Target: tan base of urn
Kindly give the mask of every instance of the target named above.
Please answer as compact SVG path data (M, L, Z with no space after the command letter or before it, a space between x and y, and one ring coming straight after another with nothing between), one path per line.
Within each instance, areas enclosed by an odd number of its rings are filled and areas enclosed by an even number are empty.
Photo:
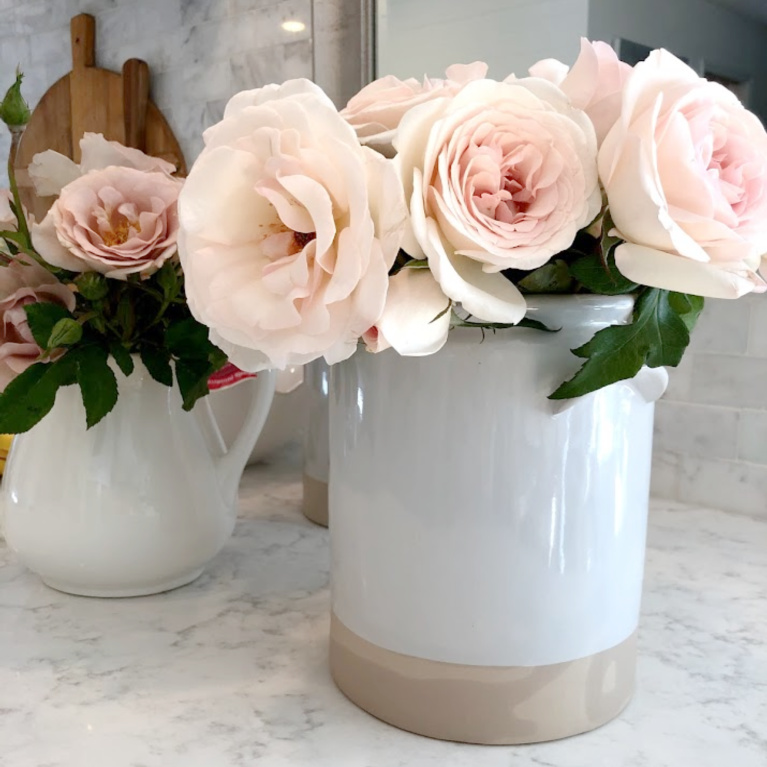
M328 527L328 483L314 478L305 473L303 475L303 513L305 517L316 524L324 527Z
M525 744L560 739L598 728L617 716L629 702L634 690L636 659L636 632L619 645L591 656L568 662L536 667L491 667L454 664L427 660L397 653L376 646L352 632L333 615L330 638L330 664L333 677L340 690L354 703L374 716L401 729L434 738L477 744Z

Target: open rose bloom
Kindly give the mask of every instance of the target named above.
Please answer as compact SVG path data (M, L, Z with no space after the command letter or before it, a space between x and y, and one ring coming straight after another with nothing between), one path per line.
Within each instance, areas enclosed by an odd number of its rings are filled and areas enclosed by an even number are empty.
M175 169L167 162L106 140L98 134L86 134L81 142L82 160L79 166L69 159L53 151L47 151L36 156L29 170L38 195L59 194L45 218L31 230L36 249L50 265L75 272L95 271L116 279L126 279L129 274L151 275L175 253L178 227L177 201L182 182L169 174Z
M574 262L587 258L638 297L651 294L675 307L699 306L698 297L735 297L767 287L759 274L767 248L767 134L758 119L721 86L707 82L667 51L658 51L633 68L620 61L610 45L584 40L573 68L550 58L532 65L528 76L511 73L501 81L489 79L483 63L448 68L445 79L401 80L388 75L365 87L339 114L315 86L301 80L239 94L229 103L223 121L206 132L206 148L192 170L180 200L181 248L192 310L236 363L251 369L282 367L323 356L332 363L350 355L359 340L373 353L392 348L405 356L436 353L446 341L451 327L464 323L514 325L526 317L526 294L545 291L556 263L556 292L602 292Z
M111 387L116 400L114 376L107 363L117 347L123 371L132 366L126 356L140 357L145 346L171 360L171 353L162 349L167 328L189 316L184 304L183 279L177 257L178 216L177 203L183 180L173 177L174 165L89 132L80 140L81 163L50 150L34 156L29 171L38 196L56 196L48 213L39 222L13 204L13 191L0 190L0 376L0 390L20 375L28 374L17 388L35 384L38 377L51 376L53 390L72 381L72 370L88 367L92 377L89 395ZM48 398L36 410L40 419L53 402ZM28 429L31 421L19 416L14 422ZM111 395L107 392L101 401L107 404ZM11 173L11 190L16 181ZM157 374L168 381L162 370ZM82 362L83 353L90 362Z
M767 135L759 119L745 109L730 91L716 83L708 82L666 51L654 51L645 62L637 64L623 91L620 115L603 142L599 157L599 170L615 225L626 243L618 247L615 258L619 269L632 281L645 285L718 298L735 298L753 291L765 291L765 284L756 272L767 249Z
M211 328L211 338L240 369L253 370L306 363L323 355L332 364L348 357L356 350L359 337L380 319L386 301L390 270L398 253L406 215L401 189L391 162L360 144L354 132L318 87L302 79L239 94L228 103L223 120L205 133L206 146L191 171L180 200L181 235L180 255L186 277L188 304L197 318Z

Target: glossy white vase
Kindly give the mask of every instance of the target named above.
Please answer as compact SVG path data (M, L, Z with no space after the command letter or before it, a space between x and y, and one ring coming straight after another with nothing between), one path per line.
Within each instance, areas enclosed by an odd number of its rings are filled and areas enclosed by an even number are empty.
M303 514L312 521L324 527L328 526L329 427L329 403L330 369L324 359L319 359L305 366L305 386L308 399L308 417L304 443L303 502Z
M183 412L177 387L168 388L154 381L138 360L130 378L117 371L119 398L114 410L88 431L78 387L60 389L53 409L37 426L14 440L0 490L6 541L24 563L54 589L86 596L117 597L144 595L168 590L192 582L229 539L235 522L238 485L242 470L267 416L274 389L273 374L260 374L239 435L227 452L206 398L199 402L192 413Z
M630 297L567 296L533 298L529 315L562 330L555 334L520 328L484 334L474 329L454 329L445 348L429 358L401 358L391 351L376 355L361 352L332 369L331 418L332 673L341 690L362 708L399 727L432 737L479 743L520 743L556 739L595 728L618 714L630 699L634 683L636 634L641 596L649 488L654 401L666 387L666 370L644 370L635 378L572 401L552 402L546 397L582 363L569 352L605 326L628 321L633 303Z

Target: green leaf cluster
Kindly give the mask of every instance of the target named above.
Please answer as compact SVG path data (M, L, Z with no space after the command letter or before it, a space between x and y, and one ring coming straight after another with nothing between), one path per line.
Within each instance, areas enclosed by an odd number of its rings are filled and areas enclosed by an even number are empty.
M503 273L525 294L553 294L562 293L614 295L632 294L636 299L631 324L608 327L596 333L591 340L571 351L586 361L578 372L550 395L551 399L574 398L602 388L617 381L633 378L643 366L653 367L678 365L690 341L690 336L703 306L702 297L645 287L632 282L619 272L615 260L615 249L623 242L615 233L608 211L604 211L597 223L600 230L597 236L580 231L571 247L537 269L529 272L508 270ZM457 317L452 326L474 327L492 331L507 327L523 327L552 330L528 318L514 326L462 320Z
M183 273L176 258L169 259L152 275L131 274L127 279L110 279L97 272L73 273L48 264L34 249L16 181L13 163L9 160L8 171L12 197L10 205L17 222L16 231L0 231L0 269L19 260L37 262L74 293L77 302L73 311L54 301L30 303L24 307L29 330L41 350L40 359L12 381L0 395L0 433L22 433L35 425L50 411L60 386L78 385L82 395L88 428L99 422L114 406L118 397L118 371L127 377L134 372L136 358L140 359L154 379L166 386L178 385L185 409L190 410L198 399L208 393L208 378L225 364L226 356L208 340L208 330L192 317L185 298ZM0 118L8 124L12 135L11 158L30 114L21 92L22 75L19 71L0 105Z
M208 330L191 316L184 293L183 275L177 262L170 261L148 278L133 276L126 280L112 280L93 272L66 275L63 280L76 288L77 305L73 312L54 302L34 303L24 306L30 331L42 351L40 360L14 379L0 395L0 432L17 434L26 431L40 421L53 406L58 388L69 385L79 385L89 429L112 410L118 399L117 368L125 376L132 375L138 357L155 380L166 386L178 385L185 409L190 410L198 399L208 393L208 378L226 363L226 356L208 340Z
M597 332L589 342L571 351L577 356L587 360L575 376L561 385L550 395L550 399L566 399L580 396L599 389L617 381L633 378L644 365L654 367L678 365L690 340L690 333L703 307L703 298L656 289L645 288L638 294L631 324L610 326Z

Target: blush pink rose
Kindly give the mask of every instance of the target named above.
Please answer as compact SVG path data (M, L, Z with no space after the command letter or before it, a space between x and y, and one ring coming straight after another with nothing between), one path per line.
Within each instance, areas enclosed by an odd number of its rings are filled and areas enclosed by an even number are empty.
M222 121L205 132L205 147L192 168L180 198L181 235L179 245L189 307L197 319L211 328L210 338L239 368L250 371L307 363L322 356L334 364L355 352L359 337L378 321L385 305L389 271L398 252L406 217L402 190L391 161L360 145L354 132L317 85L303 79L236 94L228 104Z
M758 119L741 105L737 98L723 86L706 81L668 51L658 50L636 66L624 89L621 117L608 134L599 152L599 173L608 198L611 215L620 236L628 241L616 249L616 265L626 277L642 285L719 298L735 298L752 291L763 291L766 285L756 272L767 249L767 134Z
M578 230L590 223L602 207L596 168L596 140L592 124L582 111L575 109L556 86L537 77L501 83L485 80L469 83L455 97L438 99L409 110L400 124L394 144L398 153L395 159L410 205L412 233L403 246L414 258L425 258L445 295L481 321L515 323L525 315L526 305L519 291L501 272L506 269L534 270L571 245Z
M571 70L555 59L542 60L531 67L529 71L530 75L548 80L559 86L575 107L586 112L594 125L599 145L620 115L622 91L633 68L619 60L613 48L602 41L591 42L582 37L580 53Z
M367 85L348 102L341 114L355 130L361 142L388 156L392 156L391 143L399 123L406 112L413 107L439 97L453 95L469 82L486 77L488 66L483 62L475 62L468 65L455 64L447 69L445 79L426 78L422 81L412 78L403 81L392 75L380 78Z
M45 269L35 262L25 263L16 259L7 266L0 267L0 390L4 390L10 381L38 360L41 352L30 331L24 306L38 302L51 302L59 304L71 311L75 308L75 296L69 289L59 282Z
M182 182L162 172L138 170L134 168L110 166L101 170L90 171L66 185L42 222L32 227L32 238L36 249L48 263L74 272L95 271L115 279L127 279L129 274L151 275L176 252L178 227L177 201Z

